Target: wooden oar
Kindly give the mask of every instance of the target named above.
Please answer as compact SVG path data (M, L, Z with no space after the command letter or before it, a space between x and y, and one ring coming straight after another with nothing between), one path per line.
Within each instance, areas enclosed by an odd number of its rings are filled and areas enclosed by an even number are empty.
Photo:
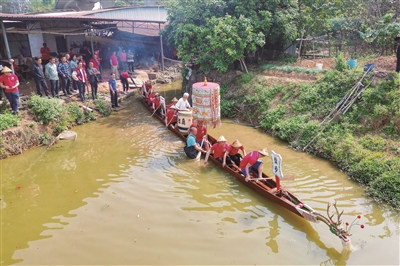
M201 157L201 151L199 151L196 157L196 160L199 161ZM201 142L200 148L202 148L203 143L204 141L204 137Z
M162 105L159 105L154 111L151 116L151 118L160 107Z
M261 180L271 180L274 178L251 178L247 181L253 181L257 182Z
M168 127L172 121L174 117L173 115L171 119L167 124L166 126L168 129Z

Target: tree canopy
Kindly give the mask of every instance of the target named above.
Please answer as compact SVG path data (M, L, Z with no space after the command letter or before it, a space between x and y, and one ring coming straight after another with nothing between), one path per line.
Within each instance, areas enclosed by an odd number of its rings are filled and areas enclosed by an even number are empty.
M169 22L163 32L170 46L178 49L178 56L185 62L195 59L203 70L217 69L225 72L233 62L242 58L247 54L251 53L268 42L274 44L285 44L295 39L298 33L295 22L298 16L298 9L296 1L292 0L282 1L268 0L170 0L167 5Z
M225 72L233 62L253 53L257 49L266 45L280 49L300 36L302 32L306 35L340 34L340 38L359 38L377 47L391 46L394 36L400 33L400 0L381 1L369 0L364 1L354 0L336 0L332 1L318 0L170 0L165 3L167 7L169 22L162 33L166 37L168 45L177 49L179 57L185 62L193 60L204 70L217 69Z

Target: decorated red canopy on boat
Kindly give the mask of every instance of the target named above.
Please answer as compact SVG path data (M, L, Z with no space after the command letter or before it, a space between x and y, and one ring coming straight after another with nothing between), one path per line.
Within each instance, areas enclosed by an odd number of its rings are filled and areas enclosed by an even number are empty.
M219 84L212 82L207 82L205 78L205 82L197 82L192 85L192 96L193 114L193 118L195 119L204 121L209 126L215 127L221 125L220 108L220 88Z

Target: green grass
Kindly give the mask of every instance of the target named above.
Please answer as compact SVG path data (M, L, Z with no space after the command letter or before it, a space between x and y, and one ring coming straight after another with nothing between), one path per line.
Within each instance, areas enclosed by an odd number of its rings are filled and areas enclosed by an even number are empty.
M286 65L280 66L272 64L269 64L261 66L261 70L273 70L280 71L288 73L295 72L299 73L314 74L318 74L328 72L325 70L311 69L303 67L296 66L292 66Z

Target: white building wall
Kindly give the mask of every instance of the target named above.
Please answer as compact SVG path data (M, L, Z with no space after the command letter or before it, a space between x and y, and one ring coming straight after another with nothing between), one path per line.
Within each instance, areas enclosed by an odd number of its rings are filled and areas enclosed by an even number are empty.
M40 48L41 48L44 41L43 36L42 34L28 34L28 38L29 40L32 57L36 57L36 56L40 57L41 56L40 52Z
M57 54L57 48L55 38L56 35L48 34L43 34L43 37L44 41L47 45L47 46L50 50L50 52L56 52Z

